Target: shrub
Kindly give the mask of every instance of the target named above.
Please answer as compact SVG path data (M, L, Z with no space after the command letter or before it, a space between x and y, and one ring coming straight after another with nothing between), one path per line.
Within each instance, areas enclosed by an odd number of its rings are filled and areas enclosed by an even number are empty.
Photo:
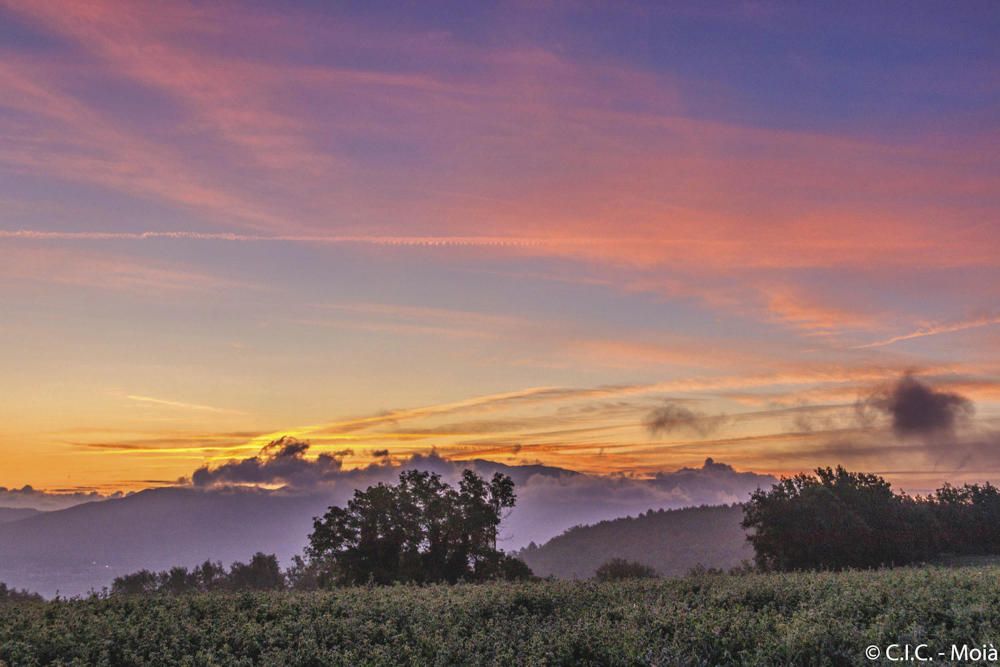
M599 581L605 582L629 579L634 579L655 578L659 576L655 569L647 565L638 562L625 560L620 558L614 558L601 565L596 571L595 578Z

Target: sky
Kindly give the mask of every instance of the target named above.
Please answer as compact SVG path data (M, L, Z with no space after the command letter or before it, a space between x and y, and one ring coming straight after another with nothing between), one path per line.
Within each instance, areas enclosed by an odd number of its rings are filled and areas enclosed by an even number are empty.
M253 456L270 441L289 435L353 467L429 453L642 477L715 459L742 469L784 475L828 464L879 472L905 488L927 488L943 480L1000 479L1000 40L1000 8L994 3L492 3L50 2L0 2L0 487L107 493L176 483L199 468Z

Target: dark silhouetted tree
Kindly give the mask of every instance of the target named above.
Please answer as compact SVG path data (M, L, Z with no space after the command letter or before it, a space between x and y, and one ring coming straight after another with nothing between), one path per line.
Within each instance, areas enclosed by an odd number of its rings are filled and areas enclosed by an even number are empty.
M380 484L356 492L346 507L331 507L323 517L316 519L307 550L308 564L321 583L360 584L364 583L480 581L493 578L522 578L531 574L496 548L497 536L504 509L513 508L516 498L510 477L498 473L488 482L471 471L464 471L457 490L441 480L437 473L411 470L402 472L397 485Z
M154 572L144 569L139 571L118 577L114 579L111 590L111 595L125 595L129 596L140 595L150 595L159 591L161 578Z
M199 590L197 575L191 572L185 567L176 566L158 576L159 582L159 590L165 593L178 595L182 594L198 592Z
M234 562L228 572L220 562L206 561L192 570L178 566L162 572L143 570L115 578L110 593L117 596L141 596L158 594L179 595L203 592L263 590L280 590L286 587L285 576L280 569L276 556L258 553L251 558L250 563Z
M197 583L199 590L207 592L221 590L226 587L228 574L221 562L207 560L199 566L195 568L194 573L197 579Z
M249 563L236 562L232 564L227 580L227 587L233 590L282 590L285 586L285 580L275 555L270 555L259 552L254 554Z
M984 524L969 508L977 506L964 494L975 495L972 486L960 491L947 487L928 499L893 492L889 483L878 475L850 472L839 468L818 468L813 475L802 474L782 479L770 489L756 491L744 509L743 527L750 530L748 538L753 546L758 567L768 570L865 568L903 564L925 560L939 554L943 545L941 526L948 521L960 532L976 531ZM992 501L983 500L979 506L986 508Z

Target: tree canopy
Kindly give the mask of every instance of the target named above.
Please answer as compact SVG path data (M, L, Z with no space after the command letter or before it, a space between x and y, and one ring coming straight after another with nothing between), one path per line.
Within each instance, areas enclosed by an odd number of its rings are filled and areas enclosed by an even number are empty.
M946 485L927 497L895 493L888 482L878 475L852 472L839 468L818 468L813 475L802 474L783 479L769 490L758 490L744 508L743 526L750 530L748 537L754 548L757 566L770 570L862 568L897 565L929 560L945 554L1000 554L1000 491L991 484L967 484L961 487Z
M513 482L509 476L497 473L488 482L470 470L464 472L457 489L442 481L440 475L426 471L410 470L402 472L396 485L378 484L363 491L357 490L345 507L330 507L324 516L316 519L306 552L309 563L319 574L320 584L349 584L409 582L425 583L434 582L480 581L495 578L523 578L532 576L527 566L497 549L497 537L504 510L512 508L516 499Z
M286 588L286 582L275 554L255 553L248 563L234 562L228 571L221 563L208 560L192 569L178 565L165 571L155 572L145 569L115 578L112 585L111 594L128 596L162 594L178 595L200 592L261 590L280 590Z

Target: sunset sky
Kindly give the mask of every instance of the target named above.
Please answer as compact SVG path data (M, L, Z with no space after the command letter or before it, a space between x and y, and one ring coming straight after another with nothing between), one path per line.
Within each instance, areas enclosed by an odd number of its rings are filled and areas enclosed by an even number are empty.
M944 480L1000 479L1000 6L994 2L932 3L600 3L52 2L0 2L0 486L113 491L173 483L200 466L253 455L269 441L286 434L312 442L311 455L338 451L349 467L433 449L448 457L551 464L581 471L646 475L715 459L745 470L786 473L835 464L882 473L905 488L924 488ZM895 433L875 398L908 372L935 390L972 400L976 412L933 438Z

